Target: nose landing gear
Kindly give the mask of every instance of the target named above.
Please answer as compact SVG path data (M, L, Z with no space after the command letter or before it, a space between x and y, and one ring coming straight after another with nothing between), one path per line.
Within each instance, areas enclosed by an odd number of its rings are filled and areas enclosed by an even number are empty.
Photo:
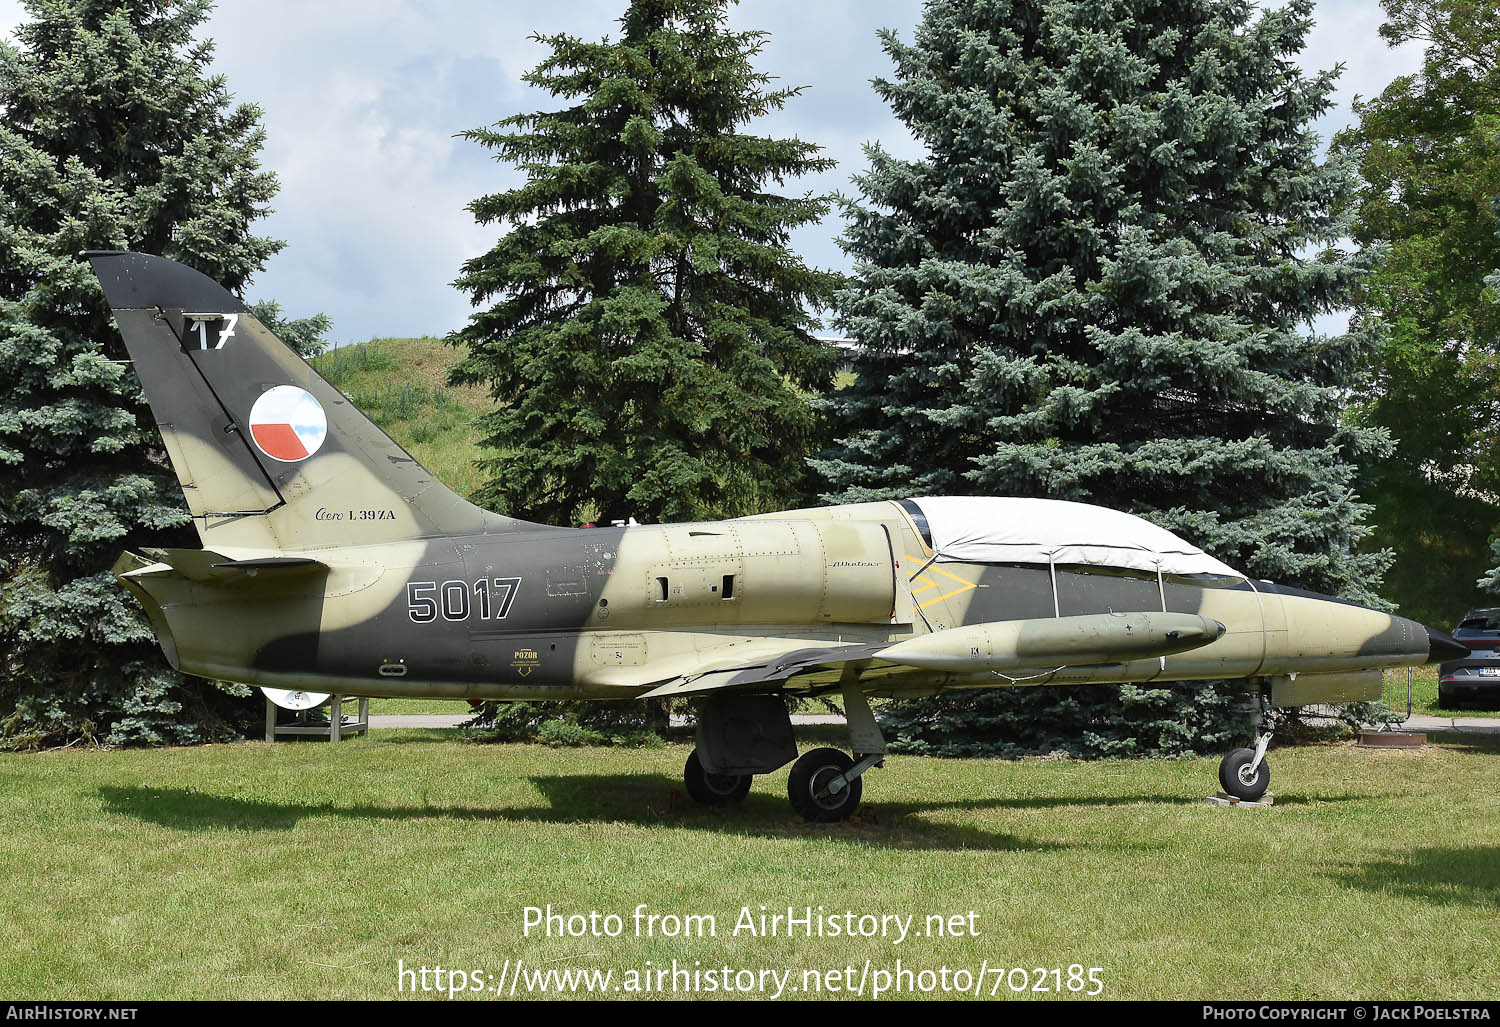
M1221 762L1219 773L1220 784L1226 794L1243 801L1257 802L1265 795L1269 787L1271 773L1269 763L1263 758L1271 737L1270 731L1260 736L1255 748L1237 748L1228 753Z
M1271 776L1271 770L1265 755L1272 738L1276 722L1269 694L1269 685L1261 681L1258 696L1248 697L1246 713L1258 707L1260 732L1253 747L1232 749L1222 760L1219 769L1219 780L1224 796L1244 802L1260 802L1268 792Z

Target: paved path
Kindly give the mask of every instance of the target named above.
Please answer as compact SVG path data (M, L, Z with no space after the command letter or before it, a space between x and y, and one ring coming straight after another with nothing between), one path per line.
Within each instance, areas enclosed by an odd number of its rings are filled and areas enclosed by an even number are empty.
M412 715L398 714L394 715L373 715L369 718L371 729L394 728L456 728L471 718L470 714L440 714ZM793 724L804 725L839 725L844 723L844 717L836 715L825 714L821 715L792 715ZM688 725L684 717L673 715L673 727L680 727Z
M371 715L369 721L371 729L396 728L455 728L472 718L470 715L431 714L427 715Z
M1427 732L1454 731L1490 734L1500 734L1500 718L1466 717L1445 717L1415 714L1401 726L1408 730Z
M1500 734L1500 718L1464 717L1454 718L1415 714L1403 726L1407 730L1428 732L1455 731L1489 734ZM430 714L426 715L375 715L370 717L371 729L396 728L456 728L470 718L468 714ZM799 725L838 725L844 722L842 716L823 714L819 715L793 715L792 722ZM680 718L674 717L674 726L683 726Z

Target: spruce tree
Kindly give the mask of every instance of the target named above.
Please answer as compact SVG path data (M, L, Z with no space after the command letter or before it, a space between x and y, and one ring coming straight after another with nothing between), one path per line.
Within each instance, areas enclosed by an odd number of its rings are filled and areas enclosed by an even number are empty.
M306 360L323 353L331 343L326 337L332 327L332 319L324 312L302 318L285 317L280 303L274 300L262 300L249 304L250 310L258 321L291 349Z
M816 427L807 394L830 384L836 357L811 336L811 308L827 302L838 278L806 266L788 247L790 231L821 218L831 206L827 197L775 193L786 180L832 166L812 143L748 134L746 122L782 107L801 90L775 88L751 64L766 40L763 32L727 29L727 0L634 0L621 19L618 39L589 42L564 34L534 37L551 51L525 80L568 103L559 110L515 115L464 135L527 173L524 186L476 199L469 207L480 223L509 229L490 251L466 263L456 284L483 307L450 341L468 351L454 370L454 382L487 384L498 406L482 423L488 444L498 450L476 499L508 514L562 523L582 517L692 520L759 512L798 502Z
M30 19L16 30L14 43L0 42L0 654L0 729L7 747L67 744L81 740L121 744L196 741L229 731L224 718L245 707L208 683L171 672L140 609L108 571L122 549L156 545L197 545L185 504L95 278L79 250L114 248L163 253L238 289L281 244L249 232L277 187L257 163L262 137L258 108L234 104L222 77L206 75L213 45L193 37L210 7L206 0L26 0Z
M994 494L1085 501L1134 512L1178 532L1248 574L1369 602L1386 557L1362 547L1364 505L1355 497L1355 458L1382 451L1381 433L1340 424L1343 404L1372 341L1367 334L1320 335L1312 319L1346 304L1362 269L1339 249L1356 180L1346 159L1321 160L1312 121L1331 107L1335 73L1305 76L1294 61L1312 24L1312 0L1264 11L1246 0L957 0L928 4L912 43L881 33L896 74L874 86L928 152L906 161L872 145L844 237L857 280L837 297L842 325L855 341L857 381L828 403L840 439L817 464L832 502L918 494ZM1124 703L1025 690L976 697L971 723L995 714L1001 734L1070 705L1077 713L1029 747L1086 751L1168 751L1221 742L1231 717L1184 732L1193 703L1219 701L1194 685L1175 698L1161 689L1124 688ZM1103 710L1142 707L1156 728L1122 714L1105 730Z

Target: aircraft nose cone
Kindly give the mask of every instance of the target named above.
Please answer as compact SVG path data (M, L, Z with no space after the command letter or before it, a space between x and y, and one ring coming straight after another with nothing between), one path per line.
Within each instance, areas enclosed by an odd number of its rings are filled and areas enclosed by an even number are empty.
M1448 635L1429 626L1424 626L1428 636L1430 646L1428 663L1439 663L1463 658L1470 655L1471 650L1460 642Z

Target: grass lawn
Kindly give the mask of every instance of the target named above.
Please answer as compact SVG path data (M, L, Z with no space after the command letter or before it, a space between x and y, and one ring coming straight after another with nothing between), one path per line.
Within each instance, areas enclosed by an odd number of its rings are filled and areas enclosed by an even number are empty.
M233 997L314 998L397 996L397 964L460 967L499 976L508 959L536 969L635 969L679 962L744 969L820 969L906 969L1101 966L1105 997L1494 998L1500 946L1500 748L1494 740L1450 735L1423 751L1382 751L1337 744L1273 752L1275 808L1225 811L1201 803L1215 781L1215 761L951 761L895 756L866 779L871 821L827 827L797 823L784 800L785 771L760 780L744 806L723 811L684 804L678 773L688 749L572 750L462 743L457 732L388 731L346 742L0 756L0 993L12 999ZM741 906L905 914L974 914L978 937L831 938L732 936ZM627 926L619 938L523 936L523 907L549 905L566 914L619 913ZM635 938L629 914L642 902L655 914L714 914L716 938Z
M467 701L435 698L402 698L390 699L370 699L370 715L424 715L435 714L461 716L469 716L473 713ZM346 704L346 712L350 707Z

